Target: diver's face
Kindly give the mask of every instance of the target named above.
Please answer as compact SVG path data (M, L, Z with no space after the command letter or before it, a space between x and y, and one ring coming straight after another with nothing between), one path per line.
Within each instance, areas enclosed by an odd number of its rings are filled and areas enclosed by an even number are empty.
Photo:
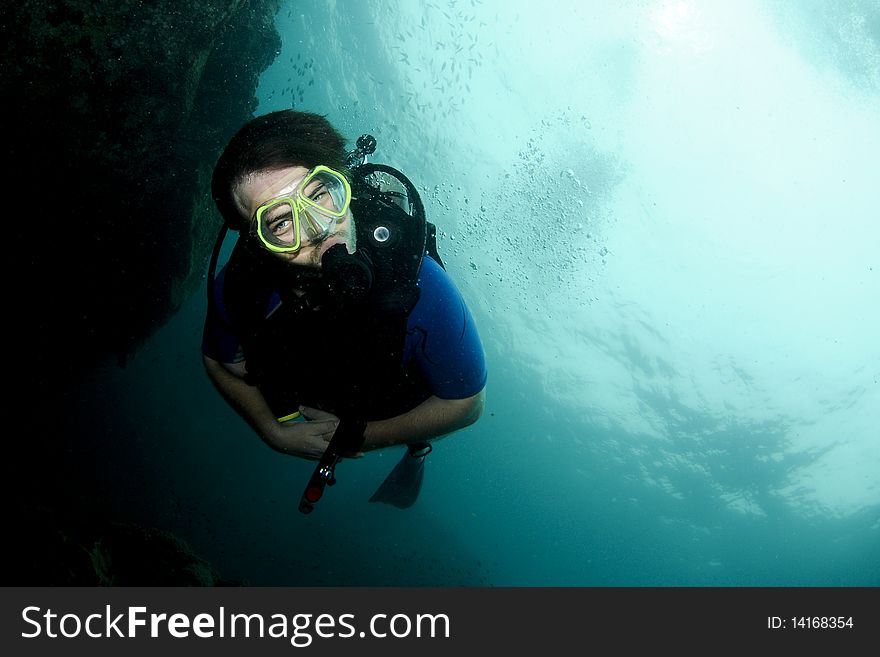
M257 209L269 201L283 196L292 196L300 183L311 169L301 166L295 166L282 169L255 172L243 178L233 187L233 193L239 212L250 224L254 224ZM334 223L328 234L316 239L304 239L299 250L292 252L271 252L276 256L292 264L316 268L320 268L322 255L335 244L345 244L349 253L354 253L356 247L353 221L349 210L344 218Z

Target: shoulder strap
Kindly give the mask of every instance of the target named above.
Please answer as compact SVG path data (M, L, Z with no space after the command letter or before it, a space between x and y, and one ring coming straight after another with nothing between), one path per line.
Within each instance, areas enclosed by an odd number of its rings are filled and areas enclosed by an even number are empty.
M432 222L427 222L426 252L441 268L445 270L445 265L442 261L437 249L436 236L436 227Z
M364 249L369 255L378 280L383 282L373 293L371 302L386 312L408 314L418 300L419 290L417 283L427 242L427 224L422 203L417 191L410 181L400 172L390 166L368 163L352 169L353 176L351 205L357 233L357 250Z

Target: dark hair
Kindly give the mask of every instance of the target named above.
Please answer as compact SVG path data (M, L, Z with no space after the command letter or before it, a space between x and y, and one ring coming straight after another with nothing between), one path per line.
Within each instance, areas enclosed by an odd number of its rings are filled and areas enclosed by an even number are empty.
M241 179L253 172L297 166L313 167L319 164L325 165L348 175L346 164L345 138L321 115L287 109L276 111L254 118L244 125L231 139L221 154L214 168L211 185L212 195L219 211L230 228L239 229L246 225L240 214L233 195L233 187Z

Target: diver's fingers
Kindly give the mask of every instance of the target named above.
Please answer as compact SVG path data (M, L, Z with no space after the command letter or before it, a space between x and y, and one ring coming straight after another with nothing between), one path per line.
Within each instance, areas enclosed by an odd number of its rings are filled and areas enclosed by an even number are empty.
M334 414L317 409L305 406L300 406L299 409L301 414L308 420L331 420L338 421L338 418Z
M326 442L330 441L335 433L338 423L336 420L314 420L309 423L309 429L315 432L313 435L317 434L319 436Z

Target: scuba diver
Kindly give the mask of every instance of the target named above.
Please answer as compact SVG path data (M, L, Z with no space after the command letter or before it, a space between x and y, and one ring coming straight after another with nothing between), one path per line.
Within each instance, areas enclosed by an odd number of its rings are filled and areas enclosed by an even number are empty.
M369 451L404 444L407 452L369 500L406 508L416 501L422 482L425 460L434 440L473 424L482 414L487 376L483 347L471 314L437 253L434 225L427 221L419 194L407 177L392 167L365 162L376 146L375 138L363 134L352 152L346 153L344 139L322 115L285 109L251 119L232 137L219 158L212 176L212 196L224 220L209 266L208 307L201 346L207 375L221 395L271 449L318 462L300 501L300 511L309 513L327 486L335 483L335 466L344 458L356 458ZM215 273L221 247L229 228L239 234L227 263Z

